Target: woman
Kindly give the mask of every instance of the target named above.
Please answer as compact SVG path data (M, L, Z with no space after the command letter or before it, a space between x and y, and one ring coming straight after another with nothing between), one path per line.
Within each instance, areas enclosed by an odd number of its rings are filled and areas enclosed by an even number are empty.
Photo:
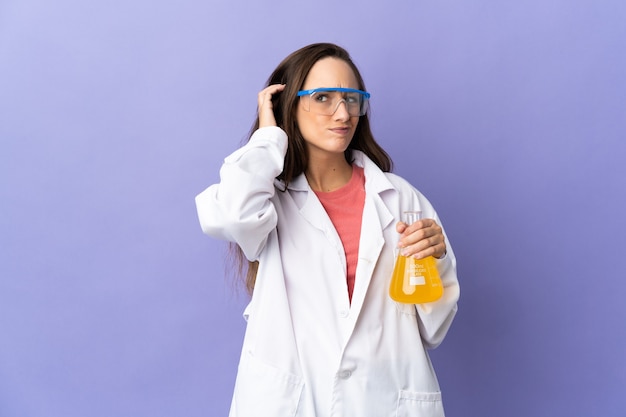
M203 232L234 243L251 264L247 280L252 298L244 313L247 325L230 413L230 417L323 417L444 416L441 395L426 349L436 347L443 339L455 315L459 293L455 258L434 210L427 199L402 178L388 172L392 166L389 157L375 141L369 127L367 105L369 97L358 70L345 50L333 44L312 44L291 54L278 66L258 96L258 118L248 143L226 158L220 172L221 179L195 198ZM445 293L438 301L422 305L399 304L387 295L396 247L409 257L435 256ZM421 210L426 218L409 226L399 221L405 210Z

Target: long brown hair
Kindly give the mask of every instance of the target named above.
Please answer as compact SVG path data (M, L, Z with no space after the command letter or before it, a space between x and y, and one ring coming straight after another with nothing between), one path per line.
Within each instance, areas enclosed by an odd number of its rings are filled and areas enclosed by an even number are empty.
M296 94L302 87L310 70L319 60L330 57L340 59L347 63L353 71L358 82L358 88L366 92L365 84L359 71L346 50L334 44L328 43L316 43L304 47L292 53L283 60L268 78L266 86L277 84L286 84L284 90L272 98L275 117L278 126L284 130L288 138L288 146L284 161L283 170L277 178L283 182L285 186L282 191L286 190L289 183L306 170L308 162L308 154L304 139L297 125L296 112L299 98ZM346 161L352 163L352 150L358 150L364 152L384 173L392 170L392 161L390 157L375 140L371 131L368 114L360 117L352 140L345 152ZM246 263L248 264L245 282L248 293L252 294L258 268L258 261L251 262L247 260L238 246L234 243L232 249L238 271L242 272ZM259 128L259 120L257 116L249 137Z

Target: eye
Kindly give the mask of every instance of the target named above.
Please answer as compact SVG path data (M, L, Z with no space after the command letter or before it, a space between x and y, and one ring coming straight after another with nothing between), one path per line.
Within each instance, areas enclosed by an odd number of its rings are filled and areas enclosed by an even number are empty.
M325 102L329 100L328 94L324 93L316 93L313 97L316 102L320 102L321 103Z
M358 95L354 94L350 94L346 96L346 101L351 104L355 104L359 102L359 98Z

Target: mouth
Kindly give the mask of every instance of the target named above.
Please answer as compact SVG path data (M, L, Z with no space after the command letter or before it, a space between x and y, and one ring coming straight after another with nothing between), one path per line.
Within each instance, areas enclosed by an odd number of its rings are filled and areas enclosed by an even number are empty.
M339 127L336 127L328 129L333 132L341 135L345 135L349 133L351 129L347 126L343 126Z

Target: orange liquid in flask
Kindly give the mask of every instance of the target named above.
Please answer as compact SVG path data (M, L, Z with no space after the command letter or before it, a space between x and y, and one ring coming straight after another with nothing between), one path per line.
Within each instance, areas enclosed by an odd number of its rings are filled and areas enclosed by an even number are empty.
M418 304L432 302L438 300L443 294L443 286L436 265L436 260L431 256L421 259L416 259L412 257L406 257L398 253L396 259L391 281L389 292L392 299L399 302L411 304ZM421 212L407 212L405 215L405 223L411 224L418 220L421 216Z

